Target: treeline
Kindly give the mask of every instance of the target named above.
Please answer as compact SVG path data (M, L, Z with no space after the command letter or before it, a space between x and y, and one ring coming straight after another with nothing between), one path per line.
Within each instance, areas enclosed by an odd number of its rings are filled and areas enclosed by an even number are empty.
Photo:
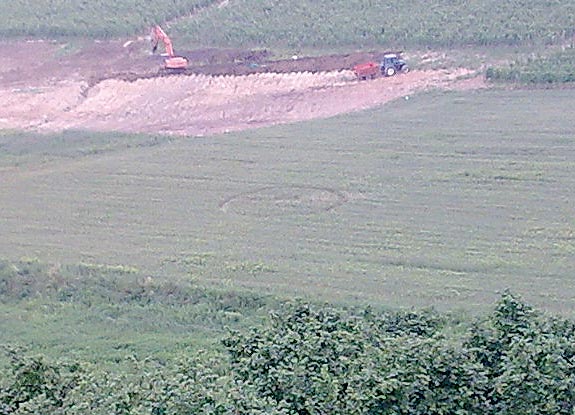
M506 292L489 315L472 322L456 321L451 317L431 312L376 312L371 309L345 309L327 305L322 306L301 302L287 304L271 315L267 323L241 332L231 332L222 340L223 350L185 356L169 362L133 361L132 369L120 374L106 373L91 365L65 362L49 362L40 357L32 357L14 349L6 349L11 361L0 377L0 414L119 414L250 414L343 414L422 414L572 414L575 409L575 322L546 316Z
M530 57L522 60L518 60L507 66L489 68L486 73L486 78L495 81L502 81L529 84L550 84L575 82L575 48L571 48L545 56Z

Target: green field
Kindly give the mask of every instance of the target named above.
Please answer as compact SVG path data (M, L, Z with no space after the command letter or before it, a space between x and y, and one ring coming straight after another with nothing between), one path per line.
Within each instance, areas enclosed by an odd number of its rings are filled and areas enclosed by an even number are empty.
M7 41L16 37L66 38L72 54L84 38L125 38L146 34L153 23L165 25L180 49L203 47L269 48L285 56L399 48L414 52L413 69L466 67L484 71L494 83L487 91L425 91L367 111L326 119L206 137L180 137L75 131L48 135L18 131L0 132L0 414L101 415L172 415L196 413L229 415L346 414L574 414L575 402L573 271L575 267L575 140L573 70L575 39L575 3L556 0L387 1L187 0L73 2L69 0L14 0L2 6L0 36ZM507 83L544 84L545 88L511 88Z
M408 2L393 0L384 3L367 0L341 0L326 2L303 1L243 0L229 3L227 7L211 8L201 15L178 20L174 27L177 31L203 43L220 45L253 46L272 46L283 45L291 48L356 46L363 48L381 46L392 48L414 46L437 47L479 45L511 45L540 43L555 44L569 40L574 34L575 5L566 1L518 0L502 2L493 0L453 1L434 1L420 0Z
M114 146L107 135L93 135L89 151L68 146L75 134L24 139L21 135L2 137L0 196L2 211L0 256L13 261L23 256L51 263L124 265L158 279L189 281L227 289L247 289L284 296L299 295L316 299L403 307L432 305L442 309L482 310L508 287L542 308L572 315L572 272L575 260L574 181L574 126L565 113L575 102L575 90L489 91L465 93L439 92L418 95L375 110L324 120L204 138L167 139L143 137L120 137ZM45 151L36 150L40 141Z
M52 37L72 36L91 37L106 37L123 36L149 30L151 25L164 22L170 19L189 14L198 8L209 6L217 2L213 0L163 0L152 2L143 0L119 1L108 0L98 1L84 1L80 2L68 0L18 0L8 2L2 6L2 16L0 20L0 34L9 37L17 36Z
M218 46L309 48L338 47L380 47L433 46L547 44L562 44L570 41L575 33L575 5L567 1L520 0L502 2L493 0L453 1L388 1L383 4L369 0L341 0L326 2L286 0L281 2L272 0L247 0L223 2L214 0L159 0L152 2L119 0L107 0L75 3L68 0L39 0L32 3L28 0L14 0L4 5L0 19L0 33L4 36L57 36L111 37L145 33L151 24L171 22L170 31L178 40L185 38L196 44Z
M487 78L494 81L513 82L528 84L575 83L575 49L571 48L558 52L550 53L546 56L532 56L515 61L506 66L495 68L489 68L486 73Z
M260 322L268 310L277 306L279 302L269 296L244 292L203 288L191 281L177 281L157 280L130 267L81 264L76 266L44 264L32 259L24 259L16 262L0 261L0 312L3 317L0 323L0 370L5 358L2 347L6 344L23 346L28 352L41 353L54 359L89 361L101 367L109 367L123 361L129 355L168 359L186 352L218 347L221 336L231 327L238 329Z

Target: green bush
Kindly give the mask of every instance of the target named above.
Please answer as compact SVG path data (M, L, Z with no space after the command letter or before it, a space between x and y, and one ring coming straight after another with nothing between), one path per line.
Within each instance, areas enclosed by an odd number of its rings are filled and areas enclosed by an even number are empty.
M472 326L460 341L446 335L449 324L432 313L411 313L407 320L404 313L379 315L350 313L328 307L318 307L302 304L274 316L270 326L245 334L235 333L224 341L231 356L231 369L236 381L260 399L270 401L284 413L309 414L510 414L514 413L569 414L575 407L575 369L573 365L575 325L570 321L549 319L540 315L507 292L491 315ZM399 331L397 321L407 322Z
M17 349L6 348L6 351L10 359L10 374L2 376L5 381L0 383L0 415L15 414L56 413L63 406L69 392L78 386L79 375L78 370L78 365L74 364L70 365L61 363L56 364L47 363L44 358L27 356Z
M337 414L420 415L461 414L547 414L572 415L575 407L575 322L542 315L509 293L505 293L491 314L465 326L454 327L454 321L430 311L404 313L377 313L372 310L348 310L328 305L323 306L300 302L286 305L272 314L268 323L243 332L232 332L223 339L225 350L173 358L166 362L132 359L130 368L119 373L110 373L86 364L47 363L42 359L11 351L11 367L0 376L0 415L36 413L59 415L160 414L265 414L288 415Z

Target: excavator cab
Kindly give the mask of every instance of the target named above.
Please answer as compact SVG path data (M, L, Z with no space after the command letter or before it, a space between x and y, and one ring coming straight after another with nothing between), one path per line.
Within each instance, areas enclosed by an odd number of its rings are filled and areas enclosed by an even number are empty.
M175 56L173 57L168 57L164 62L164 67L166 70L177 71L182 71L186 69L188 65L188 61L185 57Z

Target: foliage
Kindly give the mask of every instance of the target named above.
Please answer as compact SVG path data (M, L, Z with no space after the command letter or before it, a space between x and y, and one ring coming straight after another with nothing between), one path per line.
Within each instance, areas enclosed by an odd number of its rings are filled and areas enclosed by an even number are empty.
M69 393L63 405L63 414L86 415L103 415L114 414L129 415L149 414L153 415L168 414L221 414L227 398L225 394L230 389L229 376L218 355L203 354L193 357L176 359L171 366L162 365L148 360L141 360L131 357L131 369L122 373L111 374L94 369L85 373L74 390Z
M575 349L573 345L575 340L575 324L571 321L542 318L531 308L507 292L503 296L490 318L473 328L465 345L482 365L489 379L489 395L493 414L535 413L540 414L571 414L575 407Z
M404 313L377 315L368 310L360 315L327 307L313 307L308 304L298 304L294 308L273 317L271 326L244 336L237 333L224 341L231 355L232 369L238 382L251 388L258 397L271 400L277 408L282 408L286 413L307 414L404 414L456 413L462 411L478 412L486 407L486 400L481 393L487 381L469 354L448 344L441 334L443 325L433 313L409 313L409 320ZM430 321L436 322L430 330Z
M0 383L0 414L21 414L52 413L63 406L67 393L77 387L78 375L78 364L55 364L47 363L44 358L28 356L17 349L7 348L6 352L10 359L10 372L6 383Z
M488 68L486 75L488 79L496 81L507 81L530 84L549 84L575 82L575 48L569 48L560 52L556 52L547 56L530 57L522 60L517 60L508 66Z
M121 373L109 373L88 365L47 364L42 360L13 352L12 369L1 378L0 401L3 415L29 413L62 414L300 414L395 414L415 415L450 414L572 414L575 409L575 324L571 321L545 317L508 292L502 296L493 313L470 326L461 338L447 335L454 322L431 311L408 314L380 313L298 302L292 303L273 313L267 325L254 327L246 332L232 332L223 340L227 352L211 352L174 358L168 363L133 359L131 368Z

